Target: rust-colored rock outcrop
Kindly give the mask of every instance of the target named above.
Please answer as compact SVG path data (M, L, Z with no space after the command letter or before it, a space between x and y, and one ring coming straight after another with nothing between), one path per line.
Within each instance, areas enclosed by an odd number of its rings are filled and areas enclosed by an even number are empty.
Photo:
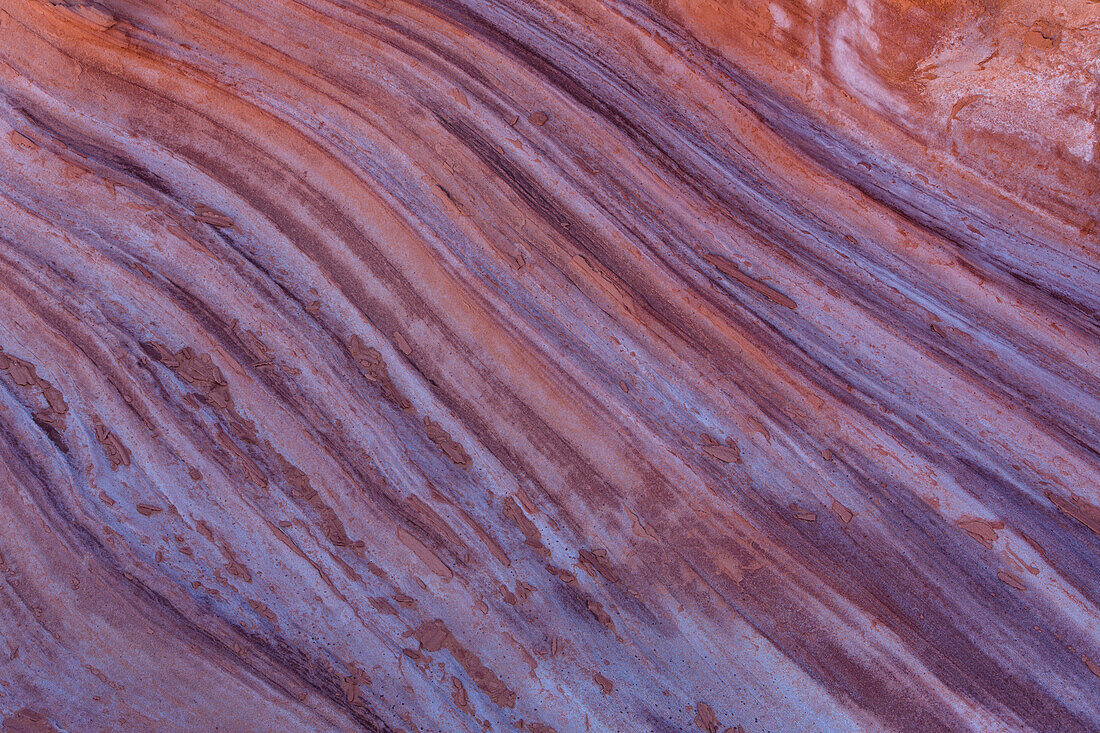
M1096 2L887 0L539 0L263 0L259 3L0 0L0 723L5 731L737 731L1097 731L1100 720L1100 9Z

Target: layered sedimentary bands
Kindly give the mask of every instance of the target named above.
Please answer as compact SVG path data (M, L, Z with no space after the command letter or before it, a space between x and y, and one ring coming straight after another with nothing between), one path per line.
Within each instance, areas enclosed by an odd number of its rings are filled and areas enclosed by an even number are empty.
M0 712L3 731L169 731L642 732L646 731L1100 731L1100 5L1082 0L261 0L106 0L94 3L0 0Z

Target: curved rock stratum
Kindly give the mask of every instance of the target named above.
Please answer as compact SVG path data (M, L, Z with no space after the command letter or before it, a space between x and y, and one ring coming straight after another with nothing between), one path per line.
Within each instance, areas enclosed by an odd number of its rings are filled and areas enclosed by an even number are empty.
M375 731L556 733L914 731L1100 731L1100 4L1089 0L708 0L0 0L0 714L4 733Z

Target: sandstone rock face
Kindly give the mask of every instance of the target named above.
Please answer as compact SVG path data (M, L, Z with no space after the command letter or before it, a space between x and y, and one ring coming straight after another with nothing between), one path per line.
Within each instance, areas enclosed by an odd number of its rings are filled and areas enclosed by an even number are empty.
M530 731L1098 731L1100 715L1100 4L1083 0L472 0L0 1L0 712L3 731Z

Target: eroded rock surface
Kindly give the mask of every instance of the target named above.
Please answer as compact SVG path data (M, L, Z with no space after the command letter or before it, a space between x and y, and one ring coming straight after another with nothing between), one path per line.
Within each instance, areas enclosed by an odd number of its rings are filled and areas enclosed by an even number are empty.
M889 0L454 0L68 1L0 0L0 712L3 731L707 731L1095 731L1100 729L1100 9L1096 2Z

